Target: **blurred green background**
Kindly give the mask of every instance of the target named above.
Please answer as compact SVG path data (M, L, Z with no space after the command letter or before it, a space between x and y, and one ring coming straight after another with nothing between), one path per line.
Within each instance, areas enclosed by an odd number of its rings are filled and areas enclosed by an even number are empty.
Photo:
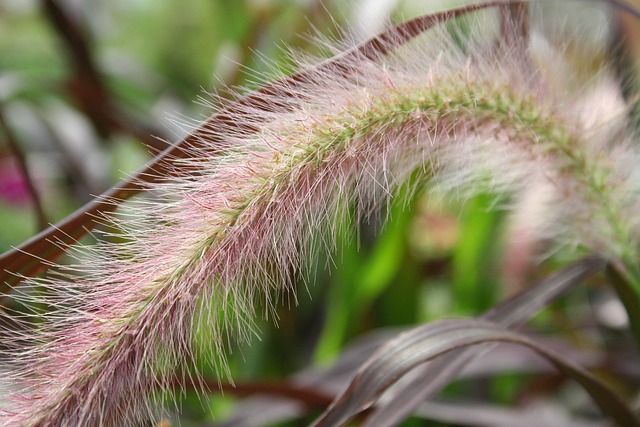
M251 89L293 68L285 47L311 54L319 50L310 35L318 32L340 39L338 28L348 31L350 45L377 33L391 22L467 3L461 1L285 0L84 0L54 1L0 0L0 112L7 127L0 129L0 251L5 251L36 233L46 222L54 223L150 160L153 148L178 139L212 112L210 91L226 96L225 86ZM262 339L235 350L229 362L236 381L278 380L312 364L329 366L354 338L374 329L415 324L450 316L474 316L554 268L553 260L534 270L535 239L527 234L526 224L493 207L509 201L483 194L464 202L441 194L419 195L406 204L401 196L387 213L390 219L386 228L379 219L344 227L352 231L339 239L338 252L317 258L313 283L300 283L297 301L284 297L278 309L277 329L270 322L259 321ZM622 17L606 6L594 2L556 4L534 15L539 27L553 33L554 22L588 22L589 34L597 43L606 44L620 31L635 37L638 26L626 26ZM562 325L588 323L593 293L577 292L535 320L540 330L558 332L565 340L585 340ZM511 406L532 392L525 374L503 376L468 386L457 384L447 392L453 395L471 392ZM190 395L184 398L182 426L210 425L214 416L220 421L233 407L231 394L202 400ZM42 205L39 217L17 158L22 156ZM577 56L579 62L595 68L602 58ZM442 425L413 420L406 425ZM625 324L605 324L614 332ZM599 337L585 346L602 343Z

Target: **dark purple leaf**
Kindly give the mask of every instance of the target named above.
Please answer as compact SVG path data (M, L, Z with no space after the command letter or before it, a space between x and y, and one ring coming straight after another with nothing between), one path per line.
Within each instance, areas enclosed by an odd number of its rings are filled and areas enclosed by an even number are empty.
M603 413L622 426L640 426L640 422L631 410L613 390L582 368L560 355L544 347L524 335L507 329L495 323L484 320L453 319L436 322L418 327L401 334L375 353L356 375L345 392L335 400L331 407L313 424L317 427L336 426L343 425L358 413L372 406L382 393L409 371L421 364L457 349L471 347L485 343L508 342L525 346L533 350L553 363L559 371L575 380L587 391Z
M395 395L382 407L378 409L369 417L364 425L368 427L383 427L395 425L409 416L425 400L436 393L458 376L460 372L471 360L493 348L494 344L477 345L472 348L461 348L448 353L446 357L437 359L417 368L418 372L412 373L414 379L398 388ZM587 258L568 267L496 306L482 316L482 318L508 327L521 325L532 317L543 308L580 282L587 276L605 268L605 261L593 258Z

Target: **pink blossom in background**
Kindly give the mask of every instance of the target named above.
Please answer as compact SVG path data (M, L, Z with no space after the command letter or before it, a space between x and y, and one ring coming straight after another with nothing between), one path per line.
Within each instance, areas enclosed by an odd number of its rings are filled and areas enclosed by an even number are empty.
M22 206L28 204L30 201L30 197L27 184L20 170L13 157L6 157L0 160L0 200L9 204Z

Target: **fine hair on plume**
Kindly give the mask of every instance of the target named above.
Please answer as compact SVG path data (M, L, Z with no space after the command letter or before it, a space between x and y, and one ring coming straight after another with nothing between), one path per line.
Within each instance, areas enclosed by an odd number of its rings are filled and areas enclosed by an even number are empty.
M350 50L340 61L309 65L298 80L283 79L258 94L259 104L237 102L216 128L205 126L186 156L164 158L167 175L140 183L145 193L116 213L99 218L110 229L95 245L76 245L67 251L75 262L54 266L44 278L28 278L9 295L22 305L48 307L31 317L23 312L11 330L3 330L4 395L0 404L1 426L133 426L162 415L161 403L180 381L204 388L192 362L202 350L219 360L215 367L221 377L228 376L224 355L230 341L247 341L257 332L253 322L257 310L269 316L277 293L293 291L297 279L306 277L309 262L320 250L335 251L335 241L346 216L365 219L387 207L396 196L434 188L467 197L482 191L519 196L541 181L548 188L537 236L554 238L554 251L567 250L571 254L589 252L622 261L633 274L637 257L638 213L637 151L624 124L592 123L594 105L585 105L585 93L607 79L603 75L570 89L556 72L563 59L563 47L551 47L535 30L527 39L500 42L498 21L493 17L469 15L469 32L461 35L445 24L443 15L418 37L402 32L377 41L377 52ZM544 55L536 55L535 45L548 47ZM624 102L620 100L618 118L626 114Z

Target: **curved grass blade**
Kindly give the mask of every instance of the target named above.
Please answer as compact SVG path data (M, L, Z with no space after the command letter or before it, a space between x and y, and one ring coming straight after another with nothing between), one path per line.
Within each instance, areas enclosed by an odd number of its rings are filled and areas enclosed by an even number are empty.
M400 387L395 395L382 407L375 410L363 426L369 427L386 427L395 425L410 415L427 399L432 396L457 377L461 370L476 357L491 349L495 344L485 344L471 348L463 348L454 350L445 357L434 360L418 368L413 380ZM558 272L494 307L483 315L482 319L494 322L506 327L513 327L523 324L543 308L593 273L604 270L606 265L605 261L595 258L586 258Z
M313 425L317 427L338 426L343 425L358 413L372 406L382 393L409 371L423 363L456 349L473 347L479 344L505 342L522 345L533 350L551 362L559 371L578 382L589 394L604 414L621 426L635 427L640 425L640 421L633 412L614 391L584 369L522 334L507 329L493 322L473 319L453 319L440 321L418 327L400 335L376 352L355 376L348 387Z
M494 0L422 16L394 26L363 43L315 66L269 84L239 100L224 107L189 135L160 154L128 179L118 184L56 224L44 230L15 249L0 255L0 294L6 294L11 285L19 283L23 276L33 276L47 268L48 264L59 258L67 248L98 225L101 216L116 209L120 203L143 190L146 183L158 182L176 171L171 159L189 157L191 149L201 147L202 141L211 140L211 129L228 128L251 132L256 131L237 118L249 109L267 111L273 107L264 100L264 95L290 96L301 83L312 80L317 73L330 69L349 75L355 70L349 69L354 57L378 59L438 24L469 13L497 6L522 2L511 0Z

